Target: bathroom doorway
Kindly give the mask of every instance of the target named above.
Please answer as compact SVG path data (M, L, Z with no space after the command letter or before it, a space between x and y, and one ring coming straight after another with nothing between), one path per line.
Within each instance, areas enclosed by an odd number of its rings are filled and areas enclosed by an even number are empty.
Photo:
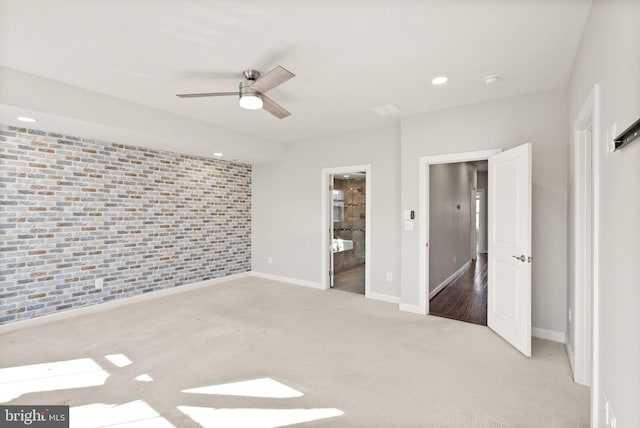
M327 289L332 289L369 296L370 223L369 218L370 208L369 204L370 196L370 167L366 165L323 169L323 241L323 283Z
M365 289L366 221L366 173L362 171L351 172L333 175L333 184L331 192L332 206L332 224L333 228L331 256L333 268L329 271L332 275L331 288L364 295Z

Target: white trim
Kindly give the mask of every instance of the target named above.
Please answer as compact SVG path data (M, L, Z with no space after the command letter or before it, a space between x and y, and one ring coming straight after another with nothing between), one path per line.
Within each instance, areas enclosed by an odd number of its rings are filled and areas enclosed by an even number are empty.
M588 380L587 370L591 370L591 423L594 428L599 426L600 405L599 354L599 304L600 222L600 95L599 85L595 84L574 123L574 171L576 182L579 172L585 168L576 153L584 152L581 147L585 142L585 131L590 128L592 149L591 157L592 185L592 196L590 205L592 206L592 234L591 241L592 261L578 256L580 235L584 234L585 226L585 218L578 213L578 208L585 205L585 200L580 197L580 190L574 185L575 207L572 222L575 226L573 243L576 260L574 268L574 284L569 285L574 288L575 307L574 316L575 364L574 379L578 384ZM591 265L592 290L584 290L577 278L582 278ZM586 362L591 351L591 368ZM590 305L591 317L585 314Z
M400 297L373 292L371 292L366 298L379 301L396 304L400 303Z
M310 281L293 278L282 276L264 273L252 271L250 274L253 277L255 277L274 281L296 285L303 286L311 288L320 289L325 289L321 283Z
M72 309L63 312L44 315L36 318L21 320L0 326L0 333L4 333L28 327L36 326L52 322L100 312L118 307L164 297L171 295L193 290L250 276L250 272L243 272L245 273L236 274L185 285L157 290L147 293L132 296Z
M429 300L430 300L443 289L452 281L466 269L471 264L472 260L468 260L467 262L447 278L429 293Z
M573 350L570 344L569 343L565 343L565 347L569 361L570 366L572 374L574 374L575 370L574 369L574 364L575 358Z
M331 174L341 174L353 172L365 171L365 202L366 200L365 212L365 297L370 297L371 291L371 257L373 245L371 234L372 190L371 192L372 183L371 164L363 164L338 167L325 168L321 169L321 219L320 223L321 243L321 279L320 284L322 289L330 289L328 270L329 270L329 253L330 243L328 239L329 221L330 223L329 212L329 178Z
M533 337L535 337L560 343L564 344L566 340L566 336L564 332L555 331L536 327L531 327L531 333Z
M399 306L399 310L401 311L413 313L423 315L428 315L423 311L425 310L425 306L408 304L404 303L400 303Z
M427 247L429 226L429 164L437 164L486 160L494 154L500 153L503 149L490 149L488 150L419 157L419 213L423 213L419 217L418 222L419 234L418 255L419 253L418 274L418 293L420 313L429 314L428 294L429 262L429 247Z

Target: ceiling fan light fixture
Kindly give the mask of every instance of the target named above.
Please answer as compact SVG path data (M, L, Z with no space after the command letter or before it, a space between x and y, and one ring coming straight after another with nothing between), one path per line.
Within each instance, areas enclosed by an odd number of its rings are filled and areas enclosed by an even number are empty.
M260 110L263 106L263 100L259 95L255 94L248 94L246 95L241 95L239 100L239 104L243 109L250 110Z

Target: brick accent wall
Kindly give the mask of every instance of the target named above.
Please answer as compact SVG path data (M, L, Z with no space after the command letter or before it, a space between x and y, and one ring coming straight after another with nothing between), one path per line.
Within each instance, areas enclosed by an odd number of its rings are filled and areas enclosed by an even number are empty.
M73 137L44 131L0 125L0 324L132 296L153 291L249 271L251 264L251 165ZM96 279L101 279L104 285L96 287Z

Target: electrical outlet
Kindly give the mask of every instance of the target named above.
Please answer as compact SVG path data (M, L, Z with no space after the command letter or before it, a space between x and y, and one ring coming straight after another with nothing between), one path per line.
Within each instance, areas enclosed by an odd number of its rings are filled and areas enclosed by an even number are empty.
M95 288L97 289L101 289L103 286L103 278L96 278L95 281Z
M392 280L392 272L387 272L386 275L386 281L387 281L391 282Z
M273 265L273 259L270 255L267 259L267 263L271 265L272 263Z

